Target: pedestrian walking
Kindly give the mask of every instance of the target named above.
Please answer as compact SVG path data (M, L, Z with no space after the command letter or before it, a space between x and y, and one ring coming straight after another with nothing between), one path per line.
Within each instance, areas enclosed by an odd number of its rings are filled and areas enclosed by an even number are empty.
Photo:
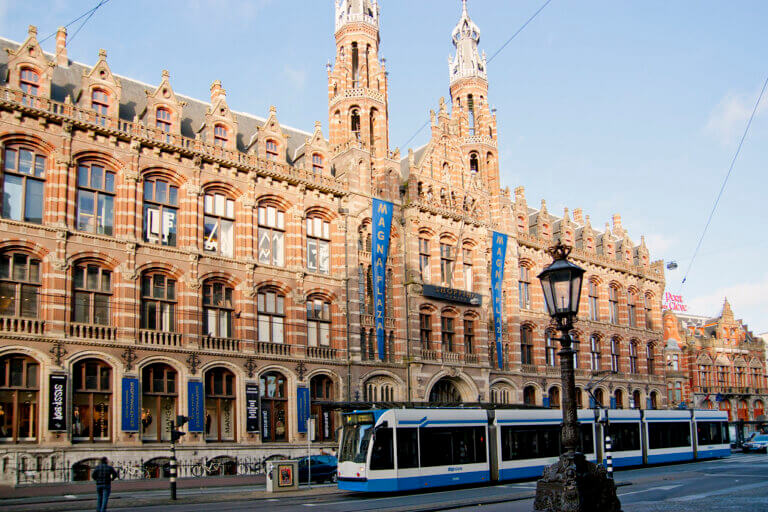
M114 468L110 466L107 457L102 457L101 462L92 472L92 479L96 481L97 499L97 512L106 512L109 496L111 492L111 484L113 480L117 479L118 475Z

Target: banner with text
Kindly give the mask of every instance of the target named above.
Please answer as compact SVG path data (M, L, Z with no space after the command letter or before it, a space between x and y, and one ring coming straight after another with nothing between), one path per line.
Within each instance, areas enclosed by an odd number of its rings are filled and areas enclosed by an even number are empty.
M299 386L297 389L297 405L298 433L307 433L307 421L310 416L310 397L309 388L305 386Z
M389 246L393 206L390 202L377 199L373 199L372 226L372 269L374 312L374 317L379 359L384 361L385 351L385 339L384 324L385 312L386 264Z
M188 426L189 433L200 433L204 432L204 426L205 422L204 413L204 398L203 383L200 381L189 381L187 390L188 398L188 415L189 419Z
M259 403L260 403L259 390L259 386L256 384L246 384L246 431L249 433L258 433L260 424Z
M129 432L138 432L140 415L139 408L139 382L138 378L130 377L122 377L122 419L121 423L122 431Z
M66 404L67 392L66 388L67 380L67 375L51 374L49 380L49 412L48 431L66 431Z
M492 232L493 237L492 246L492 256L491 285L493 309L495 338L497 361L498 369L503 369L502 332L502 291L505 260L507 241L507 236L504 234Z

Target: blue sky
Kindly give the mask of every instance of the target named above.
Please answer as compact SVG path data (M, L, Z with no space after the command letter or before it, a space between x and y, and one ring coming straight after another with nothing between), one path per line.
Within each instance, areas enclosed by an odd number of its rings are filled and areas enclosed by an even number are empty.
M598 228L618 212L635 243L644 234L654 259L677 260L680 269L667 273L667 290L682 294L693 312L709 316L718 313L726 294L734 310L756 333L768 331L768 267L761 264L768 248L765 180L768 154L768 97L764 99L713 221L685 285L680 283L768 69L766 62L768 3L762 1L666 0L555 0L489 65L490 103L497 108L502 186L525 186L528 203L537 206L544 197L551 212L561 214L564 206L583 209ZM69 58L93 65L99 48L108 49L108 62L114 72L156 85L163 69L168 69L176 92L207 100L212 80L222 79L231 108L266 117L270 105L276 105L281 123L310 131L315 120L321 120L327 136L327 77L324 64L334 55L332 0L165 0L112 0L102 7L69 45ZM460 0L382 0L382 52L390 74L390 138L392 146L402 146L428 118L429 108L437 108L439 96L448 96L448 56L453 50L449 36L460 14ZM0 3L0 36L23 41L28 23L36 25L42 38L97 3L93 0L8 0ZM469 0L470 15L482 30L481 47L491 56L545 0ZM409 145L416 148L428 141L425 129ZM54 38L43 44L48 51L54 49Z

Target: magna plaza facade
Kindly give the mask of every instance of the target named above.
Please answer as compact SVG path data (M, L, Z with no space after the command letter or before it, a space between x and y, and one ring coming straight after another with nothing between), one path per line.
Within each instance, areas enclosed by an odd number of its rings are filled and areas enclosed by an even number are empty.
M177 445L180 461L304 453L307 435L299 414L309 395L316 449L334 449L342 407L387 402L488 402L560 407L559 363L536 275L551 261L545 250L559 240L573 247L572 259L587 270L576 331L578 405L591 405L584 386L600 378L593 397L606 407L665 407L660 300L664 286L662 261L652 262L644 242L634 243L617 215L600 230L579 209L557 215L527 203L523 188L501 189L495 116L490 109L486 61L478 49L480 32L464 7L451 37L457 51L450 63L450 104L441 98L431 113L431 139L427 145L403 154L389 147L387 73L379 52L379 5L369 0L338 0L335 7L336 62L328 68L328 133L318 123L306 132L281 125L274 107L263 117L232 111L220 80L212 82L209 102L179 95L165 70L153 86L114 74L103 49L91 66L68 59L65 29L58 30L55 53L43 52L33 26L22 43L0 38L0 146L3 195L0 225L0 460L30 459L29 464L73 464L105 455L116 461L146 461L168 455L169 423L177 413L195 417L196 426ZM380 351L373 328L370 239L373 196L394 203L387 273L384 351ZM508 235L503 288L503 367L495 365L489 269L492 230Z

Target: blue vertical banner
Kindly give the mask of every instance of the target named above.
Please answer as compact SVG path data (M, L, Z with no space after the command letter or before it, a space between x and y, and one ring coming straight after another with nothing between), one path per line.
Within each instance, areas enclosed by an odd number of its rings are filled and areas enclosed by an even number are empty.
M385 331L384 327L385 307L386 264L389 246L393 207L393 203L373 198L372 218L372 269L374 312L374 317L379 359L384 361L385 351Z
M497 364L499 369L503 369L502 332L502 291L504 270L507 242L507 235L495 232L492 232L493 239L492 244L491 292L492 296L496 350L497 358Z
M140 417L139 406L139 383L138 378L128 377L122 377L122 398L121 425L122 431L129 432L139 432L139 421Z
M310 397L309 388L305 386L299 386L297 389L297 405L298 433L307 433L307 421L310 416Z
M188 431L198 433L204 432L204 396L203 383L200 381L189 381L187 389L188 401L188 415L189 419L188 426Z

